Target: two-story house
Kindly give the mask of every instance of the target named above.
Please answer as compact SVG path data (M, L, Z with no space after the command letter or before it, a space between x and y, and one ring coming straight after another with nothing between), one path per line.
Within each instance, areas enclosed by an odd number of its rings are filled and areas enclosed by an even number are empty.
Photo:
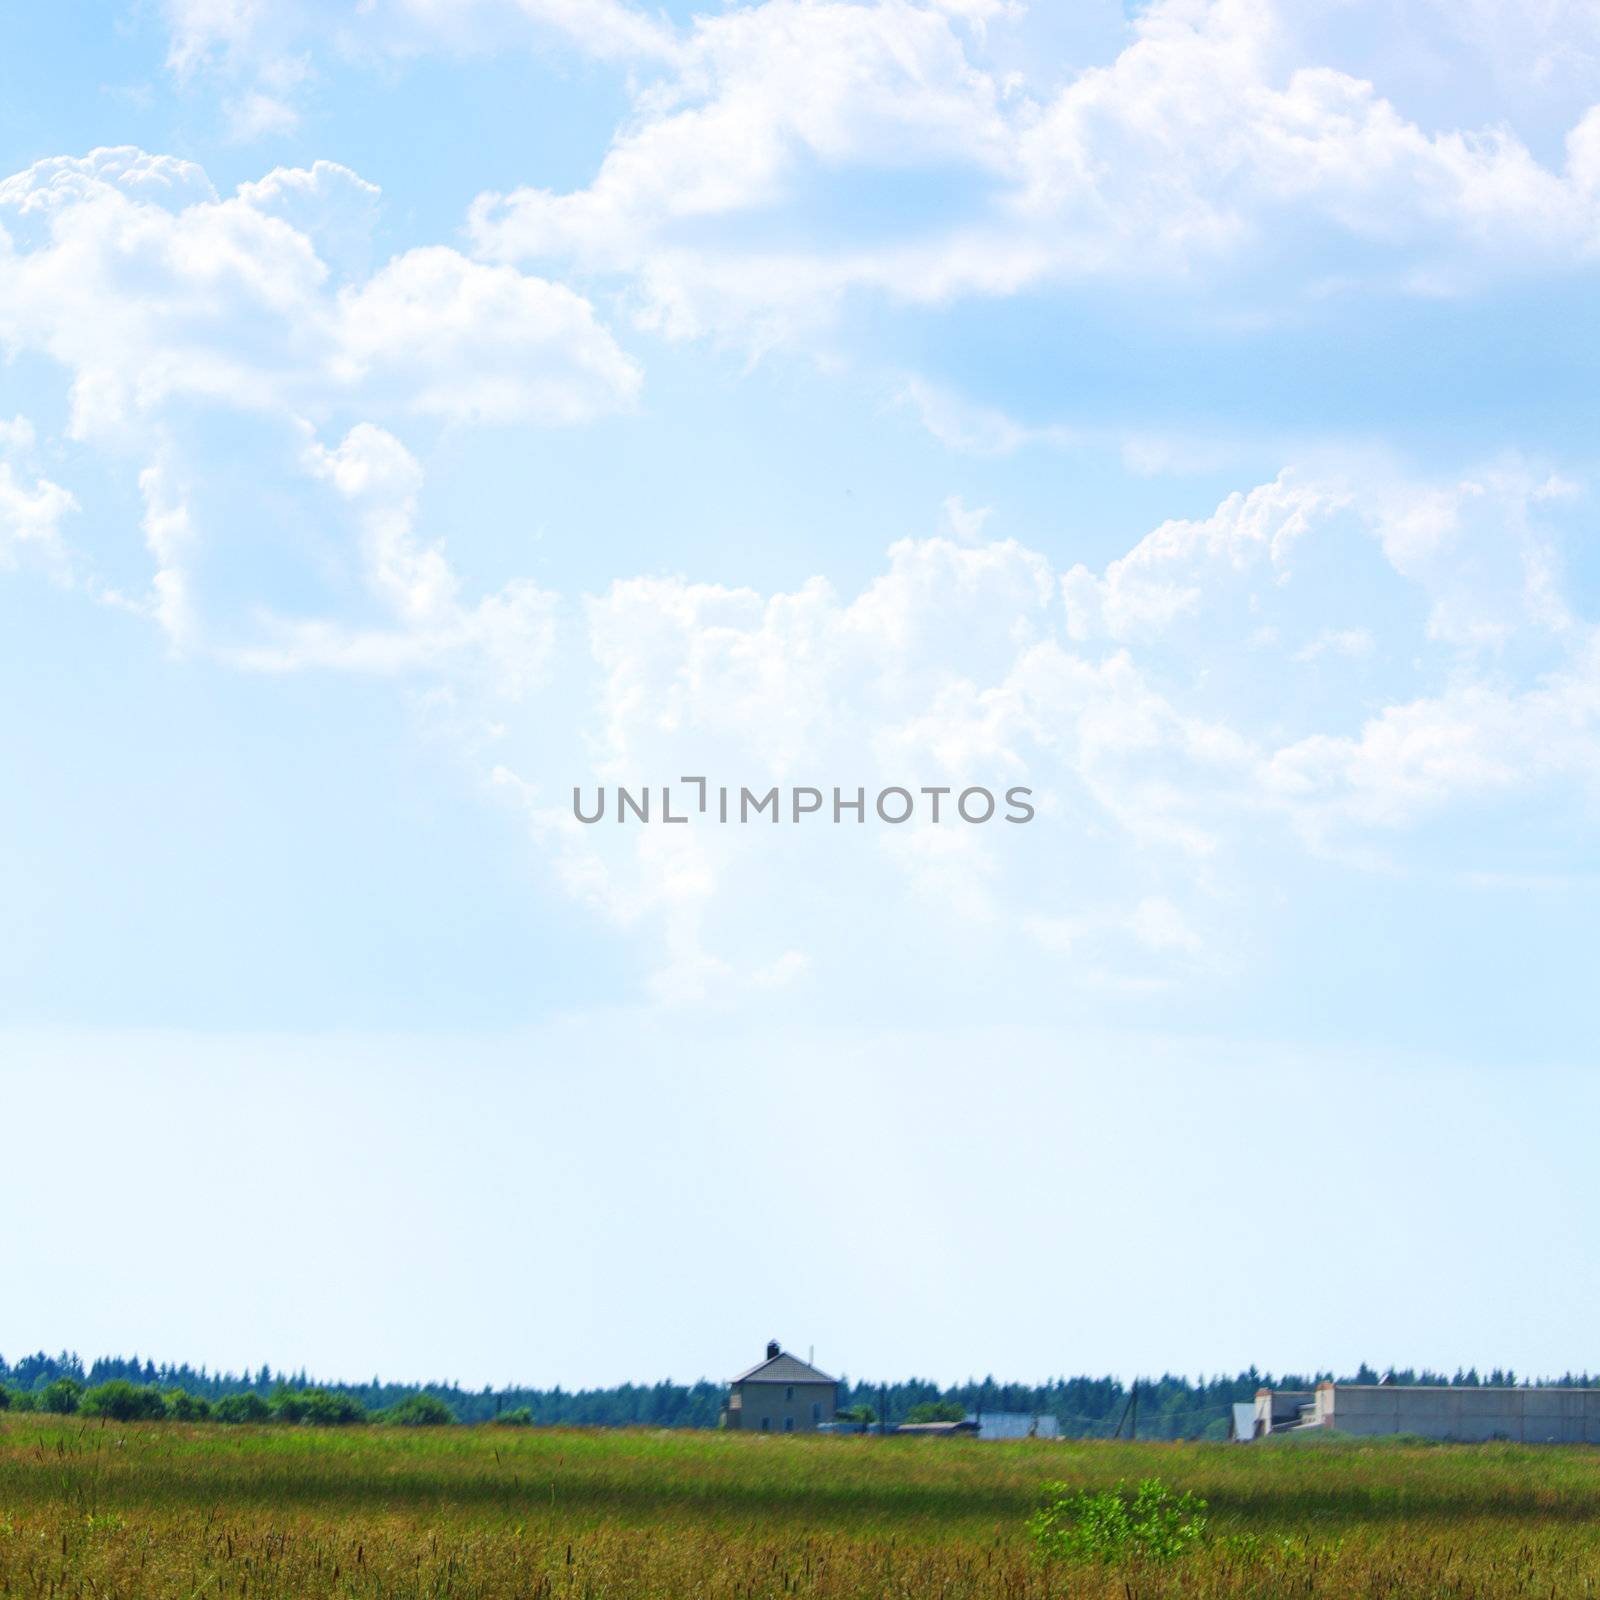
M816 1430L820 1424L835 1420L837 1380L782 1350L776 1340L768 1343L766 1359L731 1380L729 1395L723 1407L723 1424L725 1428L767 1432L803 1432Z

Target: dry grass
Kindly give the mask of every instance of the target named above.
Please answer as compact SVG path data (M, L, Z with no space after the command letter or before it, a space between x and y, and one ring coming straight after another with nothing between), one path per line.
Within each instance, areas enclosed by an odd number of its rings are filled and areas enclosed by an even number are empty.
M1048 1596L1559 1596L1600 1594L1600 1454L1580 1449L1410 1446L1398 1443L1264 1446L1067 1444L756 1437L680 1433L481 1429L311 1431L166 1424L121 1425L17 1416L0 1421L0 1596L326 1597L695 1596L933 1597ZM1166 1569L1042 1567L1031 1558L1022 1526L1046 1478L1094 1488L1151 1474L1209 1499L1215 1537L1207 1549Z

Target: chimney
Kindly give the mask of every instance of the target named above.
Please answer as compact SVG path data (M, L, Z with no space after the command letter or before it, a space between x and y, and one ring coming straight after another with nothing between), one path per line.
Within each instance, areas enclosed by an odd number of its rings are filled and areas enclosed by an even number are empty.
M779 1343L774 1340L768 1342L766 1353L768 1361L774 1359L780 1355L781 1351Z

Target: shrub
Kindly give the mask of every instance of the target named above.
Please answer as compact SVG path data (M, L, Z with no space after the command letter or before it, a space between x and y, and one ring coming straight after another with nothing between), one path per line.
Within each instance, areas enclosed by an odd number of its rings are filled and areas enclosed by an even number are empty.
M495 1424L503 1426L533 1426L533 1415L530 1408L523 1406L502 1413L494 1418Z
M176 1420L189 1422L210 1420L213 1412L212 1404L203 1397L191 1395L179 1387L167 1392L165 1398L169 1414Z
M1187 1491L1176 1495L1157 1479L1147 1479L1130 1494L1125 1484L1099 1492L1074 1491L1062 1484L1045 1485L1046 1502L1027 1524L1037 1550L1043 1557L1112 1562L1136 1557L1158 1561L1172 1560L1193 1548L1203 1537L1206 1526L1206 1502Z
M457 1419L448 1405L436 1397L425 1393L408 1396L384 1413L383 1420L394 1425L409 1426L436 1426L454 1423Z
M117 1421L159 1420L167 1416L166 1400L154 1386L136 1386L126 1380L115 1379L89 1389L82 1395L77 1407L84 1415L102 1417Z
M2 1385L0 1385L0 1411L9 1408L12 1402L12 1396L10 1391Z
M351 1397L314 1387L300 1390L281 1390L273 1397L272 1410L279 1420L313 1426L339 1426L362 1422L368 1417L365 1409Z
M212 1409L212 1414L217 1421L227 1424L254 1424L268 1421L272 1413L266 1401L259 1394L248 1391L220 1398Z
M39 1410L60 1414L71 1414L77 1411L84 1387L78 1380L68 1376L63 1376L53 1381L37 1393L36 1402Z
M34 1392L19 1390L12 1395L11 1404L12 1409L20 1413L28 1413L35 1412L38 1408L38 1397Z
M905 1419L908 1423L961 1422L967 1417L966 1408L958 1402L941 1400L918 1403L909 1409Z

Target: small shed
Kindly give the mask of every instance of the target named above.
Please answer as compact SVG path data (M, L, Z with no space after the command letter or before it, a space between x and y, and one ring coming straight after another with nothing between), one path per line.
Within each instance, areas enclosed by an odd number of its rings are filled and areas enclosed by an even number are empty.
M984 1410L968 1414L968 1419L976 1424L979 1437L986 1440L1056 1439L1060 1437L1059 1419L1051 1413L1039 1413Z

